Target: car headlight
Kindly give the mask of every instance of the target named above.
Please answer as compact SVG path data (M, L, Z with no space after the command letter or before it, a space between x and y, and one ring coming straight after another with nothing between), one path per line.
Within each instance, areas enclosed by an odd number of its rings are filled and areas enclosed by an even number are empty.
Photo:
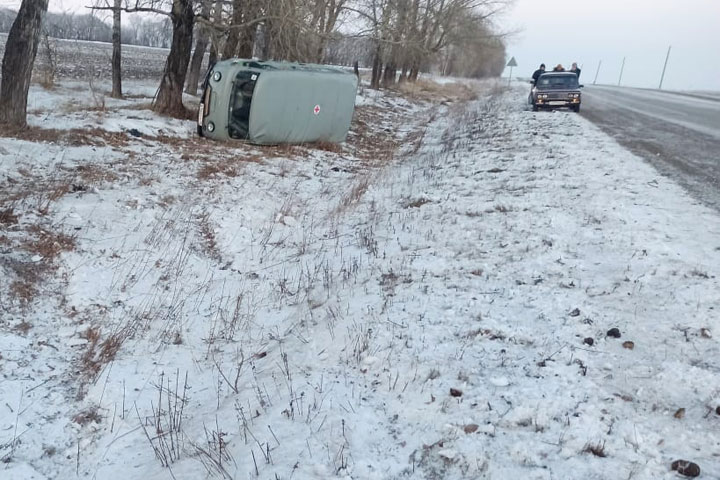
M212 75L213 80L217 82L221 80L222 76L221 72L217 71L218 72L214 72L213 77Z

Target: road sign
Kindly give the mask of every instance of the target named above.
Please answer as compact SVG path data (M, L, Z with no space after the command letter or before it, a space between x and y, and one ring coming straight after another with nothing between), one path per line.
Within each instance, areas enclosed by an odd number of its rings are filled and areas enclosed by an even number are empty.
M512 75L512 69L518 65L513 55L509 61L506 66L510 67L510 71L508 79L508 86L509 86L511 81Z

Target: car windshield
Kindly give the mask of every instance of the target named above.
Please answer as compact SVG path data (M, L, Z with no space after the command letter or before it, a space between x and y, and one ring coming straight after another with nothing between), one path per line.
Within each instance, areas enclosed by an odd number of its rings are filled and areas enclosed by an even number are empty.
M543 75L539 78L538 82L538 86L542 88L577 88L578 84L578 80L576 74L570 74L566 75Z

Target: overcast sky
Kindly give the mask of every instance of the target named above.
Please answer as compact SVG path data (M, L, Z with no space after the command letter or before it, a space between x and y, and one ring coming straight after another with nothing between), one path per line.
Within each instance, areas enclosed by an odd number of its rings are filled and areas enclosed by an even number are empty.
M522 30L508 41L507 58L514 56L519 66L513 69L513 75L528 76L543 62L549 67L561 63L567 68L574 60L584 68L581 77L583 83L593 83L599 61L603 61L596 82L608 84L618 84L623 57L627 59L622 80L622 85L658 88L668 46L672 46L663 88L681 90L720 90L720 0L516 0L515 6L498 20L502 28Z

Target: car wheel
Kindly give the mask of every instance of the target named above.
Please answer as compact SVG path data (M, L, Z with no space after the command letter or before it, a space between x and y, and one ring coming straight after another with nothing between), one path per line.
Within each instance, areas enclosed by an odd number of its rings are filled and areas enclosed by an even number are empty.
M578 105L573 107L574 112L579 113L580 111L580 105Z
M533 112L537 112L539 109L537 105L533 104L532 108Z

